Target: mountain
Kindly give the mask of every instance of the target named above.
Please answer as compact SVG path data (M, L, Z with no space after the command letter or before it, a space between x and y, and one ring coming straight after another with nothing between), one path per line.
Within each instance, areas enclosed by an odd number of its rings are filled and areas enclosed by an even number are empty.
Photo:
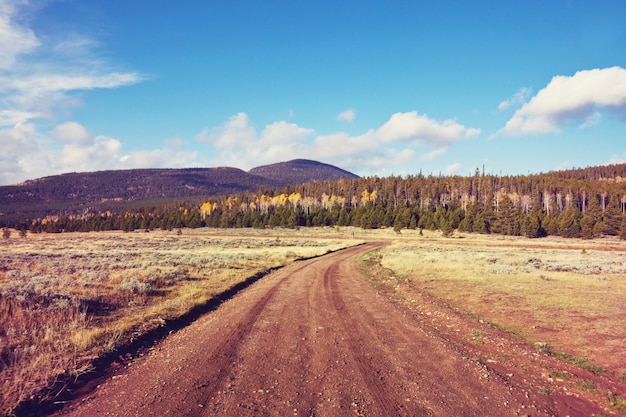
M335 180L343 178L358 178L358 176L352 173L328 164L310 160L302 159L297 159L290 161L261 166L251 169L249 173L280 182L284 182L284 185L299 183L304 183L314 181L331 180ZM288 178L287 182L283 181Z
M154 205L177 199L184 199L233 194L262 189L272 189L306 182L342 178L358 178L356 175L331 165L301 159L255 168L247 172L233 167L169 169L144 169L116 170L80 173L69 173L41 178L10 186L0 186L0 223L24 219L29 219L56 214L74 214L95 209L101 210L151 200Z

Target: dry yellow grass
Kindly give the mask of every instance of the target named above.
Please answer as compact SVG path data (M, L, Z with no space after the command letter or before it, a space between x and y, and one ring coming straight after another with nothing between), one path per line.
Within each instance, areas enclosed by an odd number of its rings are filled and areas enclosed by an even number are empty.
M206 229L186 230L180 236L175 232L127 233L119 232L30 235L26 238L15 236L0 242L0 381L0 414L10 414L20 402L41 394L41 390L57 381L89 372L91 360L146 332L182 315L257 273L275 267L288 264L298 258L319 255L358 243L350 230L329 229L310 229L305 232L290 230L243 230L231 231Z
M413 284L415 288L426 290L477 316L513 331L530 341L546 343L554 350L578 358L585 359L597 366L626 376L626 354L623 349L623 342L626 338L626 242L611 238L590 241L553 238L539 239L478 235L462 235L447 239L438 234L424 232L424 237L408 231L403 237L382 250L382 264Z

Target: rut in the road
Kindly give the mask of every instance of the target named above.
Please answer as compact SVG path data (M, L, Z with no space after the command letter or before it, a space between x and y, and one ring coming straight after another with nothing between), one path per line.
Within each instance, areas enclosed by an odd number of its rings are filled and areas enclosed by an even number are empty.
M208 358L217 372L213 374L207 374L207 379L199 386L202 390L200 395L193 399L197 404L202 405L209 403L209 400L214 397L218 389L224 382L230 370L230 366L234 361L238 353L239 347L252 330L260 315L268 303L276 294L279 287L284 284L290 278L289 276L275 283L259 301L246 313L244 318L240 322L221 343L211 357ZM203 409L199 407L187 413L190 417L202 415ZM296 274L305 266L300 266L294 269L293 273Z

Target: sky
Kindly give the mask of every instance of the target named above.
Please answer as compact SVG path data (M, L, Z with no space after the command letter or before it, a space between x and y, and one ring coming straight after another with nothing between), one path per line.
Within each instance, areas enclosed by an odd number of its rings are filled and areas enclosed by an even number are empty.
M521 175L626 162L626 2L622 0L435 1L219 0L0 0L0 186L62 173L139 168L165 168L230 166L244 169L303 157L332 164L362 176L415 175L473 175L476 169L498 175Z

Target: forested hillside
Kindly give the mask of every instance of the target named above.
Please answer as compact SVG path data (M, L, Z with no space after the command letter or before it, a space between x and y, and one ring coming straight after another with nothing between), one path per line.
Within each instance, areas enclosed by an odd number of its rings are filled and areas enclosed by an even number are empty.
M540 237L550 235L589 238L605 235L618 235L626 239L626 164L622 164L524 176L481 175L478 170L474 176L441 176L377 177L330 180L285 187L261 193L247 192L212 198L183 206L164 207L120 213L107 213L78 218L43 219L23 226L38 231L122 229L126 230L209 226L214 227L239 227L357 226L365 228L393 227L397 231L406 228L438 229L447 235L456 231Z
M248 173L273 180L283 184L292 184L303 183L322 180L335 180L343 178L359 178L354 174L331 165L315 161L300 159L290 161L261 166L251 169ZM290 180L285 183L286 178Z
M48 216L72 216L93 212L124 209L130 207L144 207L149 205L163 205L173 200L228 195L243 192L256 192L261 189L275 189L291 184L328 179L349 178L358 178L356 175L336 167L315 161L300 159L254 168L248 172L231 167L171 169L136 169L62 174L29 181L17 185L0 187L0 225Z

